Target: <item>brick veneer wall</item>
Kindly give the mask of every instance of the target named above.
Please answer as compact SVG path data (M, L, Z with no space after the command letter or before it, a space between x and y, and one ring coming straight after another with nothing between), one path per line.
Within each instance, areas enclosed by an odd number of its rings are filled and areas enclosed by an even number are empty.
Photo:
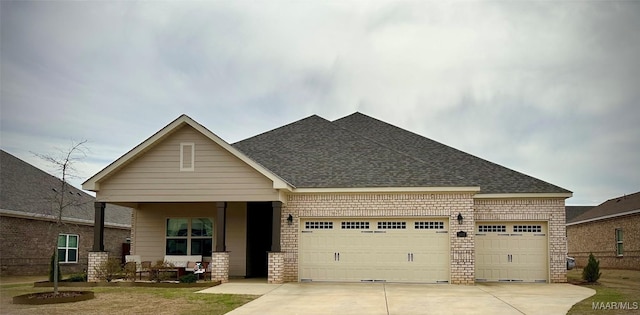
M48 221L2 216L0 220L0 275L47 275L49 271L50 258L54 251L57 233L53 222ZM60 264L63 276L88 270L88 254L93 246L93 226L70 224L64 224L59 232L79 235L79 244L78 263ZM121 257L122 245L130 234L129 229L105 228L104 240L105 250L115 257Z
M391 217L428 217L439 218L446 217L450 219L451 230L450 235L452 248L451 255L451 283L468 284L473 283L474 265L473 234L473 203L472 194L468 193L362 193L348 194L297 194L289 195L287 204L282 207L281 249L284 254L284 281L298 281L298 236L300 219L315 218L349 217L353 218L362 217L378 218ZM469 235L465 238L457 238L455 231L465 231ZM459 212L465 219L463 225L458 225L456 218ZM286 223L286 218L290 213L294 218L292 226Z
M211 277L212 281L219 281L222 283L227 283L229 280L229 252L213 252L212 255L212 270Z
M600 268L625 269L631 269L640 270L640 213L614 218L595 221L574 225L567 226L568 249L569 256L575 257L577 267L582 267L586 266L589 254L593 253L596 258L600 261ZM623 256L618 257L616 253L616 245L615 228L623 228Z
M566 282L566 257L567 249L566 244L565 221L565 206L564 199L475 199L474 204L476 221L548 221L548 227L550 282L557 283Z

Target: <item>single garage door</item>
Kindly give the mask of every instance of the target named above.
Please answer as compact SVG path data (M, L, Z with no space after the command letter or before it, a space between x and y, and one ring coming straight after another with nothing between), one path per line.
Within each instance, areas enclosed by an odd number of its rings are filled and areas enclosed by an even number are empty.
M548 257L547 224L543 222L478 222L476 226L476 256L475 271L476 281L533 282L547 282L548 274Z
M378 281L399 282L443 283L449 282L449 248L448 219L343 219L302 219L299 250L299 281L343 281L372 282Z

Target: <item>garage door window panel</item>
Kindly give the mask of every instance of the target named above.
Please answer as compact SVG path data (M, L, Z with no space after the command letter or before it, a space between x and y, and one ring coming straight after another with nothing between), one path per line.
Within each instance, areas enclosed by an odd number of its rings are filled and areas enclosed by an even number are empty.
M406 222L402 221L381 221L377 223L377 228L380 229L406 229Z

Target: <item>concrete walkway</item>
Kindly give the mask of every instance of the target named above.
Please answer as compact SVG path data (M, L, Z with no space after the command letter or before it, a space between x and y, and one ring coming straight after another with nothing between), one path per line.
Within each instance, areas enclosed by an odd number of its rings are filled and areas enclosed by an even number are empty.
M289 283L281 285L271 285L264 283L236 283L232 282L204 290L199 292L208 293L249 294L264 294L263 296L229 313L233 315L252 314L483 314L566 314L572 305L594 294L594 290L568 284L480 284L473 286L451 285L401 284L319 283Z

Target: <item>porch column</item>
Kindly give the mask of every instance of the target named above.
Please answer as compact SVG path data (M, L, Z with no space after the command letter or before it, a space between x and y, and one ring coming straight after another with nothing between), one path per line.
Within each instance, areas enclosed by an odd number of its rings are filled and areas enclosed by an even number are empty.
M226 250L225 238L226 218L226 202L217 202L217 213L215 225L216 236L215 237L215 252L225 252Z
M272 233L271 252L281 252L281 211L282 203L278 201L274 201L272 204L273 211L272 218Z
M95 210L94 225L94 238L93 247L92 251L96 252L100 252L104 251L104 212L106 204L103 202L95 202L94 205Z

